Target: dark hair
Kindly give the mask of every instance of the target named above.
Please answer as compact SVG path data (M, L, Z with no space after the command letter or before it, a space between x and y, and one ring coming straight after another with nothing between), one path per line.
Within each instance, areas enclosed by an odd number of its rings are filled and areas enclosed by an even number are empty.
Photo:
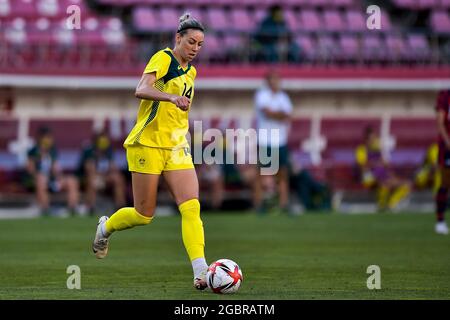
M375 132L374 128L370 125L367 125L364 129L364 134L365 138L367 138L371 135L375 133Z
M279 73L275 68L272 68L267 71L266 72L264 76L265 80L268 81L274 77L280 79L281 77Z
M50 128L46 126L41 126L43 127L39 127L37 135L39 136L43 136L49 134L51 134L51 130Z
M180 35L182 35L186 34L187 30L190 29L195 29L204 32L204 27L200 22L195 19L191 17L190 13L187 12L180 17L179 22L180 22L177 31Z

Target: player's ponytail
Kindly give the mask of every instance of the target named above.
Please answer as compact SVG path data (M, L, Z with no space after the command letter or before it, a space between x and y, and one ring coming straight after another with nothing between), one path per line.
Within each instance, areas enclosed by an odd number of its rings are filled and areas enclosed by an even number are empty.
M179 26L176 32L183 36L187 31L189 29L195 29L204 32L204 27L200 22L193 18L192 18L190 13L186 11L179 19Z

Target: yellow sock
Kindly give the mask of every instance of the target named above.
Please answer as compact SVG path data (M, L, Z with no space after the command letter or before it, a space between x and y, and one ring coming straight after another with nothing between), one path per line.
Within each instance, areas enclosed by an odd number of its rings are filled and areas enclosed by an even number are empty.
M434 174L433 189L433 194L436 195L441 185L441 175L439 170L436 170Z
M378 205L379 209L385 209L385 208L389 193L389 188L386 187L382 185L378 189L377 195L378 201Z
M204 248L205 244L204 235L203 225L202 221L200 217L200 204L198 199L191 199L179 205L179 210L181 214L182 218L182 236L183 242L189 257L192 262L195 259L204 257Z
M410 191L410 188L408 184L404 184L396 189L392 195L389 201L389 203L388 205L390 209L392 209L396 207L400 202L400 201L408 195Z
M148 217L144 216L139 213L132 207L124 207L115 212L106 222L105 227L106 231L110 234L114 232L114 231L118 231L128 229L136 226L145 225L149 224L152 221L153 217Z

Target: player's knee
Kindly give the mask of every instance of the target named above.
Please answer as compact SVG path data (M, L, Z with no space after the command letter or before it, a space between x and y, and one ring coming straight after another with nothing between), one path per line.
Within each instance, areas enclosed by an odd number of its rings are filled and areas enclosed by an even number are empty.
M196 219L200 217L200 204L199 200L195 198L196 199L192 199L185 201L179 205L179 210L183 218L192 218Z

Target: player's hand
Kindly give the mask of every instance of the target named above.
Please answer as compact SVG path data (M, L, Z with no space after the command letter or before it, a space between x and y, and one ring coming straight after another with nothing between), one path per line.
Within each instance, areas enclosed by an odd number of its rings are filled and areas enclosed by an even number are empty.
M170 100L170 102L171 102L177 106L179 108L184 111L186 111L189 109L190 103L190 99L184 96L172 96Z

